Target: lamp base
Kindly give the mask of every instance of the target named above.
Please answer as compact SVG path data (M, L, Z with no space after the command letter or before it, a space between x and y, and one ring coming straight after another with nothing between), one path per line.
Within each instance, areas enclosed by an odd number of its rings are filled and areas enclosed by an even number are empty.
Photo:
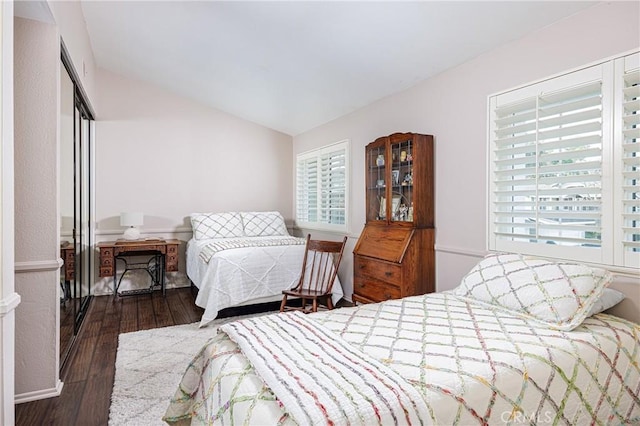
M140 232L138 228L134 226L131 227L126 229L123 235L124 239L127 240L135 240L139 239L140 235Z

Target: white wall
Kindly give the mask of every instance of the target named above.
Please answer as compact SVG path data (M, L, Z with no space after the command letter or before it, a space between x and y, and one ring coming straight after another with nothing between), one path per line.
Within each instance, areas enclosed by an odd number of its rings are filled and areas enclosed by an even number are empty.
M82 10L80 1L57 1L47 0L48 6L54 18L62 39L72 60L73 66L77 75L90 103L95 107L94 102L96 89L95 82L96 67L86 26L86 22Z
M59 246L57 184L58 106L60 53L58 29L53 25L20 18L14 20L15 30L14 70L15 74L15 148L14 156L15 178L15 288L22 298L22 302L16 310L16 375L15 390L17 402L58 395L60 390L58 354L58 330Z
M294 138L294 154L335 141L347 138L352 141L352 237L350 243L358 237L365 222L364 177L364 146L378 137L397 132L414 132L430 134L435 136L436 232L437 291L454 288L463 276L486 251L487 95L639 47L639 2L602 3L440 74L406 91L389 97ZM346 285L345 293L352 293L351 274L340 277ZM352 255L349 250L346 262L351 262ZM636 297L636 306L640 308L640 297Z
M96 202L97 240L113 240L122 236L123 229L119 224L119 213L126 211L140 211L144 213L143 236L161 236L187 240L191 237L189 214L195 212L274 210L282 212L286 219L291 219L292 203L292 141L291 137L194 102L152 85L99 69L96 78L98 114L96 121ZM168 276L169 286L188 283L184 278L185 265L182 256L179 267L182 273ZM111 280L101 279L93 286L96 294L110 292Z
M0 7L0 141L0 402L0 424L11 425L15 422L14 396L15 384L15 310L20 302L20 297L14 290L14 236L13 223L14 219L13 202L14 198L13 111L13 2L1 2Z

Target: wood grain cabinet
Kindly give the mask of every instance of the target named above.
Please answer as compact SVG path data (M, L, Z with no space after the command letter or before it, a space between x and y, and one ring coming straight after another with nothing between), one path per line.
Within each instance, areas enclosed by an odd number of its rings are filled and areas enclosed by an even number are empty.
M434 189L433 136L413 133L398 133L379 138L367 145L365 150L366 220L365 227L354 249L354 302L365 303L377 302L435 291L434 220Z

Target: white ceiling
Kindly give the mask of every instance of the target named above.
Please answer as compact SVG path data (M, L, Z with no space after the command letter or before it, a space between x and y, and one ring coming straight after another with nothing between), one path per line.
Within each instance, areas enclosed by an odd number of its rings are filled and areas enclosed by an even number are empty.
M256 2L234 1L81 1L97 66L125 76L150 82L234 115L294 136L387 96L410 87L425 79L597 3L595 2L564 1L511 2L423 1L419 2L261 1Z

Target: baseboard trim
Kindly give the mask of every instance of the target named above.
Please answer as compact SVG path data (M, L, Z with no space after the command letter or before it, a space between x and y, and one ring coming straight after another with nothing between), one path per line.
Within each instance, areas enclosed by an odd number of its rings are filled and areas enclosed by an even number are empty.
M14 292L7 297L0 300L0 318L2 318L9 313L16 309L20 302L21 298L19 294Z
M59 258L55 260L33 261L19 262L15 262L14 267L16 273L37 272L46 271L53 271L58 270L62 267L63 263L62 259Z
M57 397L61 394L64 384L62 381L58 380L55 388L46 389L20 394L15 395L15 404L20 404L53 397Z

